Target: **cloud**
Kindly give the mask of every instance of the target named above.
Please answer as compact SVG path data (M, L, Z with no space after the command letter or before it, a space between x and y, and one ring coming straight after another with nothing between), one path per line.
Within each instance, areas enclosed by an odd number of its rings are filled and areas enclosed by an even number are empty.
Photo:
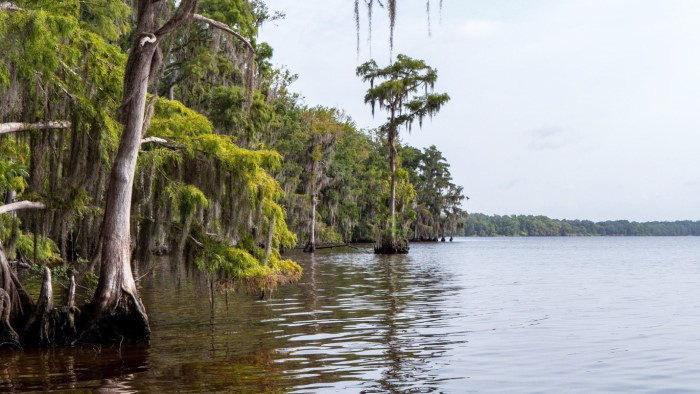
M530 141L529 146L531 149L539 151L548 150L558 150L566 145L566 134L564 130L560 128L552 127L554 128L545 128L532 130L525 133Z
M458 34L462 37L469 38L487 38L496 34L501 28L501 23L496 21L486 20L470 20L458 25L457 30Z

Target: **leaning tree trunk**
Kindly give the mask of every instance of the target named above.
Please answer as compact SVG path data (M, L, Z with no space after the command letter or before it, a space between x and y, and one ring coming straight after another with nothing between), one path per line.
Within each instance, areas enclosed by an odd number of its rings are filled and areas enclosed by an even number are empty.
M191 19L198 5L198 0L182 0L171 18L158 29L157 22L160 12L165 8L159 1L139 0L137 26L125 70L121 118L124 125L116 158L112 166L106 196L106 205L100 238L101 248L101 262L98 286L85 319L85 328L80 340L101 342L146 341L150 338L150 329L145 309L139 297L131 269L130 252L130 221L132 192L137 158L143 135L148 87L152 76L156 74L160 66L161 55L158 46L160 39Z
M148 85L152 67L157 48L157 39L155 35L156 6L148 0L139 3L139 17L137 29L125 71L122 111L122 119L124 126L116 158L112 166L106 197L106 205L100 238L101 250L101 262L98 286L93 298L92 309L83 339L88 341L107 342L126 340L148 340L150 333L147 315L139 297L131 269L130 252L130 220L132 193L137 158L141 144Z

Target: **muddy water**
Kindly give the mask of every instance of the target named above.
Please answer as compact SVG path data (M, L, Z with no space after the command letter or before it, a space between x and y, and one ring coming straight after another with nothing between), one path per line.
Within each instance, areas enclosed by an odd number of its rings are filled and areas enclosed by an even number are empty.
M0 391L173 392L495 392L685 392L700 389L700 238L500 238L492 239L460 239L451 244L414 244L408 256L378 256L353 250L332 250L314 255L294 254L306 271L300 283L277 290L269 300L246 294L218 296L211 310L206 283L200 276L165 261L140 281L141 294L151 319L153 337L150 347L87 348L0 354Z

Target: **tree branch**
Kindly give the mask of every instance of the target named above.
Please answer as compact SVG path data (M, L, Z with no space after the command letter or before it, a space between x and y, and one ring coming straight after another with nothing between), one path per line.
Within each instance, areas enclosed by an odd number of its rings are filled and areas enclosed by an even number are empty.
M255 49L251 43L243 36L225 24L221 22L205 17L199 14L193 14L192 19L200 21L205 23L213 27L224 31L234 36L240 40L255 54Z
M0 10L8 11L11 12L22 11L22 9L14 5L13 3L9 2L4 2L0 3Z
M0 214L14 211L24 209L45 209L46 205L40 202L24 201L20 201L0 206Z
M47 121L49 122L31 123L24 123L16 122L4 123L0 123L0 134L10 133L13 132L30 130L53 129L62 129L71 127L71 122L67 121Z
M179 5L172 17L155 33L155 36L160 37L167 34L176 29L181 25L193 17L198 5L198 0L181 0Z
M162 138L158 137L149 137L141 140L141 144L143 144L153 142L162 144L166 144L169 142L168 141Z

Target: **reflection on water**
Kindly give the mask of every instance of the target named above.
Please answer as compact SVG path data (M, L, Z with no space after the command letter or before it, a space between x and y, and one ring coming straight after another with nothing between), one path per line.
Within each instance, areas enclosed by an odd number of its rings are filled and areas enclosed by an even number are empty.
M256 295L242 294L216 297L213 315L210 310L207 281L181 264L171 264L166 260L155 262L159 267L141 267L141 272L150 272L141 282L141 294L151 320L153 339L150 348L63 349L3 355L0 365L0 390L90 389L159 391L174 387L182 391L304 391L351 387L368 392L410 390L430 391L440 381L438 357L456 341L447 329L447 322L459 313L444 303L458 290L449 276L435 264L422 264L414 261L414 256L376 257L367 250L293 255L306 269L301 283L276 290L272 296L260 301Z
M76 390L88 387L110 387L117 390L122 389L126 392L135 376L148 370L148 349L142 346L132 346L130 347L103 349L96 347L90 350L65 348L42 351L38 350L27 350L23 353L0 352L0 390L5 391L44 391L60 389L69 390Z
M279 289L270 297L248 294L217 296L211 309L206 279L182 264L159 260L155 268L141 266L141 293L151 320L153 335L151 347L61 349L0 354L0 391L101 390L108 392L337 392L468 392L500 390L506 392L561 392L580 391L653 392L663 390L691 391L700 388L699 373L700 334L696 334L700 296L700 238L610 238L546 239L463 239L452 244L415 244L409 255L381 256L351 250L293 255L305 268L302 282Z

